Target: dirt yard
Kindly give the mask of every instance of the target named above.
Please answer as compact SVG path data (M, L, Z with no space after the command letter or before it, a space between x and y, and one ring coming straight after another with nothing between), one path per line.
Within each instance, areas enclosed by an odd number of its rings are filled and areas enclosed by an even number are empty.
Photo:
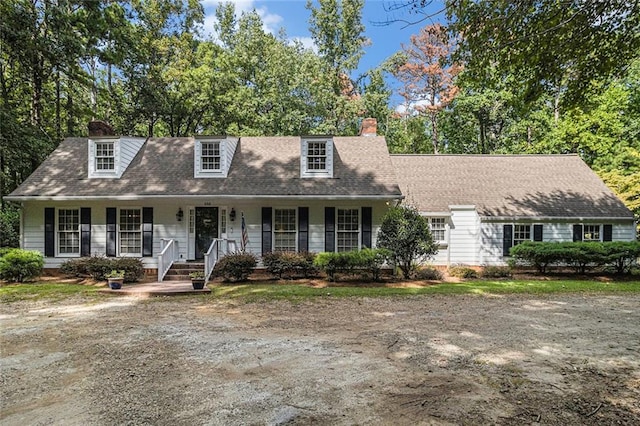
M21 302L0 306L2 425L84 425L145 424L162 425L397 424L509 424L640 424L640 296L561 296L433 296L338 300L330 297L297 304L286 302L242 304L198 297L145 299L106 296L97 300L69 299L61 303Z

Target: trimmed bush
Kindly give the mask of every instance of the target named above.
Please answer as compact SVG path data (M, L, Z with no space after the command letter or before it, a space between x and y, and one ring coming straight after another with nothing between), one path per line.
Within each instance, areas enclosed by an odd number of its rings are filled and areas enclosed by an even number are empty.
M227 255L218 260L213 270L213 276L221 277L226 281L245 281L257 265L257 258L253 253L243 252L236 252Z
M453 266L448 268L449 275L454 277L466 279L471 279L478 278L478 274L477 274L476 270L472 269L472 268L461 265L457 266Z
M36 251L30 251L19 249L12 249L4 254L0 259L0 279L12 282L23 282L27 280L31 280L38 277L42 274L44 264L44 260L42 254Z
M96 280L101 281L106 280L106 275L113 270L125 270L124 282L138 282L144 275L144 268L141 259L135 258L110 258L99 256L93 256L91 257L84 257L72 259L64 262L60 268L60 272L66 276L79 277L91 277Z
M306 278L316 273L317 269L314 265L315 254L308 252L273 252L262 255L262 261L267 272L279 278L285 277L299 277L301 276Z
M510 263L514 267L519 265L534 266L541 274L546 272L551 265L562 265L572 267L578 273L584 273L593 268L606 266L612 267L616 273L628 273L637 262L640 252L640 242L636 241L629 242L564 242L560 243L546 242L525 242L510 249L511 258Z
M504 266L497 266L487 265L489 266L484 266L481 272L481 277L486 278L507 278L512 276L512 272L510 267Z
M443 274L440 270L430 267L424 267L417 270L415 274L415 278L419 280L439 281L443 279Z
M324 271L331 282L336 280L336 273L350 274L357 273L375 280L379 280L381 271L384 264L391 256L391 251L384 249L374 249L366 248L360 251L336 252L324 252L317 255L314 262L315 266Z
M2 209L0 209L0 247L4 247L17 248L19 245L19 233L20 215L18 209L6 206Z

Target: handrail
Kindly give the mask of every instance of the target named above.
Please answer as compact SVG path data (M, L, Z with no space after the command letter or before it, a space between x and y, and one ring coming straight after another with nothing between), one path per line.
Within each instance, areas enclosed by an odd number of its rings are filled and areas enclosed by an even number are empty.
M218 253L219 248L218 245L218 239L214 239L211 244L204 256L205 270L204 272L205 276L205 281L208 281L214 267L217 262L219 254Z
M161 242L162 249L158 257L158 282L161 282L173 264L178 258L178 249L176 240L163 238L162 237Z
M211 274L216 263L221 257L238 251L236 241L229 239L214 239L204 256L205 270L205 279L209 280Z

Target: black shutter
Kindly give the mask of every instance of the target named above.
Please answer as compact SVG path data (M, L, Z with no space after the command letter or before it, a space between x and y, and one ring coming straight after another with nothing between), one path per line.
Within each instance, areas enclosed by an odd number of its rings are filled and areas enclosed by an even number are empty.
M91 252L91 208L81 208L80 211L81 251L81 256L90 256Z
M335 252L335 207L325 207L325 252Z
M308 251L308 239L309 217L309 207L298 207L298 252L304 252Z
M268 253L272 251L272 207L263 207L262 210L262 254Z
M540 242L544 241L543 240L543 225L539 224L537 224L533 226L533 241Z
M508 224L510 225L504 225L503 228L503 256L508 256L510 255L509 251L513 244L513 225Z
M106 256L111 257L115 257L116 255L117 216L117 208L106 208Z
M153 208L149 207L142 208L142 237L143 241L142 248L142 257L151 257L153 254Z
M583 233L583 228L581 224L574 224L573 227L573 240L574 242L578 242L583 240L583 236L582 231Z
M608 242L613 241L612 238L612 225L610 224L606 224L604 225L603 226L603 240L604 242Z
M45 227L44 232L44 253L46 257L55 257L55 208L44 208L44 223Z
M372 244L372 207L362 207L362 221L361 244L362 248L371 248Z

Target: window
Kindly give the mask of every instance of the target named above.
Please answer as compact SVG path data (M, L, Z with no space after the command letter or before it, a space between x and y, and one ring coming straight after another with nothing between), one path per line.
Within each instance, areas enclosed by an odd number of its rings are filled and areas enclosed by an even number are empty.
M79 209L60 209L58 212L58 250L60 255L69 254L80 254L80 244Z
M296 225L296 208L291 209L274 209L274 251L296 251L297 232Z
M308 142L307 149L307 169L310 171L318 170L325 171L327 167L327 147L325 141L318 141L314 142Z
M301 164L301 178L329 178L333 177L333 140L330 138L319 138L314 137L307 139L301 139L301 154L300 158Z
M119 230L120 252L121 255L132 254L140 256L142 253L141 209L121 209L119 219Z
M433 217L429 218L430 230L431 230L434 241L438 242L442 242L446 241L445 235L446 227L446 218L442 217Z
M527 241L531 241L531 225L514 225L513 246L515 246L523 242Z
M340 252L355 250L359 249L359 209L337 209L337 251Z
M115 170L114 142L95 142L95 171L111 171Z
M582 241L601 241L600 225L584 225L583 228L583 236Z
M219 171L221 167L220 142L203 142L201 145L201 160L202 170L210 170Z

